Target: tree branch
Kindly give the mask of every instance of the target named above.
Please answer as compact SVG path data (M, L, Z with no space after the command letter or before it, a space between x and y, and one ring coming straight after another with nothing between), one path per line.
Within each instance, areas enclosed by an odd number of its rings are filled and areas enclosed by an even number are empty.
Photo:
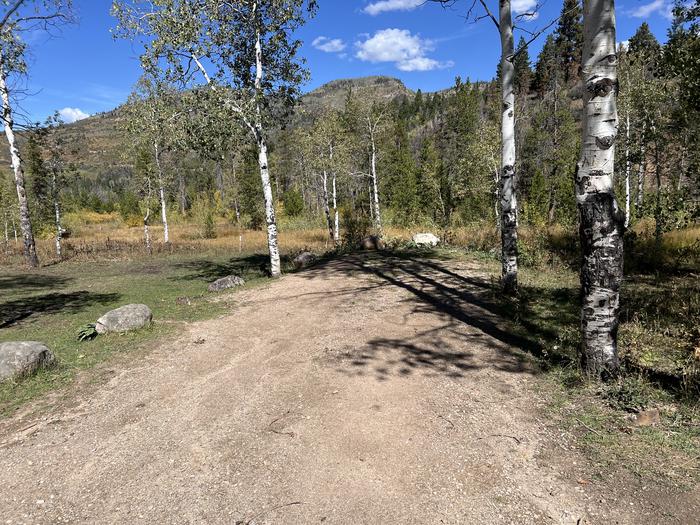
M9 8L5 15L0 22L0 29L4 28L10 18L19 8L26 0L16 0L14 4Z

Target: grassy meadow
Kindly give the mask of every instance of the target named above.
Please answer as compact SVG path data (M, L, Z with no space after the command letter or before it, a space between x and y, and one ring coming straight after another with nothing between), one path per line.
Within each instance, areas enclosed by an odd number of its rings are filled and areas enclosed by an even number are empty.
M147 346L178 331L178 323L220 315L231 306L229 302L213 301L206 289L208 282L229 274L242 275L250 286L266 281L266 239L264 231L239 230L224 218L217 221L215 238L203 239L200 225L172 215L170 245L162 244L162 227L150 227L155 249L151 256L145 251L142 227L124 225L118 214L82 213L67 216L71 236L64 240L64 260L55 260L53 239L39 239L38 246L42 267L29 273L23 265L20 244L10 241L0 259L3 272L0 281L0 340L40 340L56 352L59 365L32 378L0 386L0 412L6 413L39 393L71 381L78 371L92 367L113 355ZM628 269L622 300L620 351L626 370L634 376L641 375L686 397L698 396L700 385L700 279L698 275L700 228L666 234L659 252L642 229L627 249ZM502 297L496 284L498 273L498 232L491 226L437 231L450 247L439 250L442 257L478 259L493 276L493 300L499 302L505 318L514 320L513 328L533 339L545 364L575 367L578 342L578 287L576 238L562 229L522 228L520 242L522 271L520 297L510 299ZM76 340L79 329L113 308L132 302L149 304L157 321L151 329L128 335L108 335L81 344ZM305 249L319 254L335 250L321 221L281 219L280 245L288 271L293 255ZM397 250L410 249L411 234L424 229L391 227L384 230L389 246Z

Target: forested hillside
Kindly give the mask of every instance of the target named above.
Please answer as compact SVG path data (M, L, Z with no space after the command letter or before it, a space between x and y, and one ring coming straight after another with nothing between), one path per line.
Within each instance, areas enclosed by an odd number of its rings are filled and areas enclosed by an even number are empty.
M370 157L365 118L376 118L375 138L378 191L390 225L408 226L423 224L445 229L471 224L498 224L497 193L499 170L499 81L477 82L457 78L455 84L438 93L411 92L397 79L386 77L335 80L301 97L290 116L272 129L270 150L276 199L287 204L288 215L324 216L323 172L334 171L338 208L354 208L371 219ZM697 218L699 192L698 175L697 120L692 118L694 101L683 96L684 73L677 57L683 50L683 28L673 28L668 45L661 47L644 23L626 46L620 46L620 144L615 169L615 185L629 223L664 232L692 225ZM580 143L581 111L580 60L582 40L581 13L567 4L556 31L548 37L541 53L532 60L522 38L515 62L516 102L519 114L516 140L520 220L523 225L575 227L577 213L572 185ZM121 212L124 217L140 214L137 204L143 190L134 173L153 159L134 155L133 142L127 130L128 113L125 106L57 129L67 162L76 170L67 182L63 197L66 208ZM168 205L185 213L196 199L219 199L217 214L239 214L246 225L261 226L255 154L239 139L234 147L213 155L180 146L169 149L166 161ZM334 124L335 158L330 162L319 141L328 138L328 124ZM35 174L28 173L30 189ZM224 181L234 182L226 192ZM10 163L3 149L3 163Z

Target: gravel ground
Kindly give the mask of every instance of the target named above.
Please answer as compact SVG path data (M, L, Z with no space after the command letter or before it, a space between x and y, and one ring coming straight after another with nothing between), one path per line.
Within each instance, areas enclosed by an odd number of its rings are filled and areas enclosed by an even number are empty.
M189 325L180 340L161 345L139 362L117 367L111 379L90 389L76 391L74 400L35 420L19 415L0 424L0 523L224 523L229 524L376 523L677 523L666 513L685 508L690 516L697 499L669 501L664 511L641 495L616 487L579 483L586 464L543 415L539 371L483 300L484 276L471 264L436 261L429 266L416 261L375 256L354 256L330 262L257 288L235 293L236 307L226 317Z

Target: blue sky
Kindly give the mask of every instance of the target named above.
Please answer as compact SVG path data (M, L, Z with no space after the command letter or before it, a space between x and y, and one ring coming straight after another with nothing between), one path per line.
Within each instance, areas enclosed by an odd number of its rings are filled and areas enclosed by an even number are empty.
M494 25L487 19L474 23L464 21L469 0L459 0L452 9L416 0L320 0L318 15L299 32L304 44L301 53L307 59L312 78L305 91L334 79L371 75L387 75L400 78L409 88L430 91L449 87L457 75L474 79L492 79L499 56L499 39ZM42 120L54 111L63 109L66 121L114 108L125 100L139 75L138 49L128 42L113 40L110 31L115 22L109 15L111 0L75 0L79 19L79 25L64 28L61 34L52 38L36 35L29 41L32 52L28 82L29 93L21 103L30 120ZM642 21L647 21L658 38L664 42L669 24L670 0L622 0L617 3L618 40L623 41L631 36ZM545 25L560 12L561 1L541 0L537 19L518 23L533 32ZM513 0L514 12L528 12L537 0ZM542 44L542 37L532 45L530 56L534 60ZM487 0L495 12L497 0Z

